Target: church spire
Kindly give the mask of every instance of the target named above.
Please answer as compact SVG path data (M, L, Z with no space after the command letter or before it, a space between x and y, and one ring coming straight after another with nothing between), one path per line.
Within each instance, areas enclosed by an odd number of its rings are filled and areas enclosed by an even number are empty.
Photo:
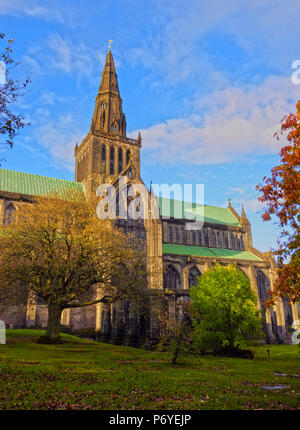
M115 67L113 57L111 52L111 48L109 46L109 50L106 59L103 71L101 76L101 80L98 94L99 93L107 91L110 91L118 94L119 96L119 91L116 70L115 72Z
M91 132L93 133L99 131L120 135L126 137L126 117L122 110L122 100L120 96L118 82L113 58L110 46L106 59L103 71L101 76L101 80L96 100L94 113L91 126Z
M245 224L249 223L249 221L246 215L243 204L242 206L242 210L241 219L241 223Z

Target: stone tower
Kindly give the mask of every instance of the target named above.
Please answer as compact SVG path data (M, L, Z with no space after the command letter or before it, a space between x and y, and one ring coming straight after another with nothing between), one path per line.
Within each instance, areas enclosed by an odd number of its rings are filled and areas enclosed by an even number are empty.
M75 181L83 183L87 196L95 194L98 185L104 183L113 183L131 161L140 177L140 158L141 138L140 133L137 139L131 139L126 136L126 118L122 108L122 100L120 96L116 71L111 50L109 49L102 74L99 89L96 98L94 112L89 132L78 148L76 145L75 152L76 163L75 172Z

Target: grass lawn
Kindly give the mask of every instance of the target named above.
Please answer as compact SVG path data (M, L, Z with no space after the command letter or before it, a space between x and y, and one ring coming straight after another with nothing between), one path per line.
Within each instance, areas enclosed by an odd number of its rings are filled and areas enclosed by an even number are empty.
M184 362L180 357L178 365L171 365L169 354L158 352L149 352L127 347L120 347L91 341L68 335L63 335L64 343L55 346L36 344L36 338L45 332L34 330L7 330L7 345L0 345L0 409L239 409L300 409L300 348L295 345L258 346L254 360L208 357L188 358ZM266 391L262 386L286 385L286 389ZM273 375L274 373L282 373L288 376ZM266 350L270 349L270 358Z

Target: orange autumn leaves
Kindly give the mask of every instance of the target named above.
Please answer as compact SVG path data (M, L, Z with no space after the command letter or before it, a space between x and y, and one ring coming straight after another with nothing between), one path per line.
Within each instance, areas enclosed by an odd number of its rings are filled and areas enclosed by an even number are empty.
M276 298L281 297L282 298L289 297L292 302L296 302L300 301L300 194L300 99L296 105L296 114L292 113L283 117L280 133L275 133L275 137L279 140L280 136L287 132L287 137L288 144L282 147L280 152L281 162L271 170L271 176L263 178L264 184L259 184L257 187L261 194L258 200L266 205L266 209L262 216L263 220L269 221L273 215L277 218L282 229L281 235L278 241L278 248L275 253L278 257L279 268L278 271L278 278L274 289L270 297L269 304L272 304Z

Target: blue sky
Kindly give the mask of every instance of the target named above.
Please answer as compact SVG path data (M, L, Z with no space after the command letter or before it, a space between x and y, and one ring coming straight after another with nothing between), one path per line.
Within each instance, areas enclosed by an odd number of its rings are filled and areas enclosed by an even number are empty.
M4 168L67 179L74 179L74 148L88 132L109 40L114 41L112 49L118 74L119 85L127 120L129 137L136 137L139 130L143 138L142 161L142 177L145 183L205 183L205 204L225 206L229 197L238 212L243 205L252 224L254 245L263 251L275 246L278 233L273 223L263 223L260 219L262 208L258 202L255 187L278 161L279 144L273 137L283 115L294 110L295 104L300 97L300 86L292 83L292 62L299 59L300 5L299 0L253 0L249 2L242 0L191 0L187 1L167 0L113 0L109 1L75 0L0 0L0 30L14 39L15 58L21 62L14 72L14 76L23 80L29 75L32 83L16 107L32 123L16 139L12 150L1 150L0 158L5 157Z

